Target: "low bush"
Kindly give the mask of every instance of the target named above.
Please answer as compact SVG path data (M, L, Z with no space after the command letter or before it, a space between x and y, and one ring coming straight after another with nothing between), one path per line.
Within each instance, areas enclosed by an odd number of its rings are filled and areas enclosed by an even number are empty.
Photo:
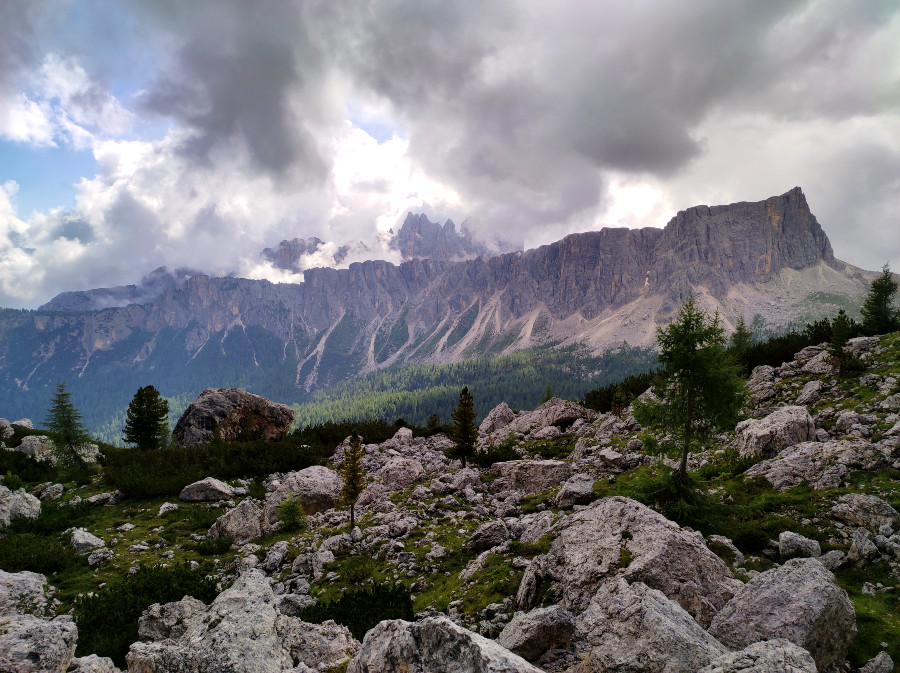
M51 502L42 502L39 516L35 519L28 519L22 518L12 521L7 530L12 533L30 533L45 536L56 534L69 528L76 527L85 516L91 511L92 507L89 503L83 501L77 505L72 506Z
M282 525L282 530L289 532L295 532L305 529L307 524L305 515L303 511L301 503L293 497L289 497L280 503L278 510L278 519Z
M144 450L112 448L106 451L105 472L107 480L130 497L154 497L178 494L184 486L209 476L225 480L249 476L263 476L276 472L288 472L323 463L332 454L335 444L328 448L321 445L311 446L303 443L299 435L290 435L280 440L272 441L225 442L217 441L201 446L178 449Z
M71 549L66 548L54 537L27 532L15 534L10 534L0 540L0 568L8 572L18 572L26 570L49 575L63 571L77 560L72 556Z
M15 491L23 487L24 483L21 477L8 470L5 476L2 480L3 485L7 487L10 491Z
M197 553L204 556L218 556L225 553L230 550L232 543L232 539L225 537L217 537L206 540L197 543L196 548Z
M487 468L495 463L516 460L522 458L515 449L518 440L512 432L505 441L496 446L491 446L475 451L471 458L472 463L482 468Z
M411 598L408 589L402 585L387 586L379 585L350 589L334 601L320 603L302 610L298 616L305 621L313 623L321 623L329 619L346 626L357 640L362 640L367 632L382 620L393 619L413 620L414 616Z
M16 451L0 450L0 474L6 474L10 473L16 475L25 483L31 484L57 480L57 470L46 461L42 462L36 461L29 455Z
M109 657L120 667L126 667L125 657L130 645L138 640L137 623L142 612L152 604L176 601L188 595L207 603L211 602L217 594L215 581L207 577L202 569L192 570L188 564L165 567L159 565L151 567L142 567L132 576L114 580L95 593L77 599L74 606L74 614L78 627L77 656L84 656L92 653Z

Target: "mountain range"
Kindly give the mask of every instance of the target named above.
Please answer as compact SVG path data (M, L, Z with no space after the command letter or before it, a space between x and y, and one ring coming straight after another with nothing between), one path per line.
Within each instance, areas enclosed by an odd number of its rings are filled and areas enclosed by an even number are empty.
M657 326L668 321L691 291L705 308L718 310L729 327L739 315L775 329L837 312L864 293L873 274L839 261L799 187L760 202L693 207L680 212L663 228L609 228L571 235L537 249L487 256L468 234L458 235L451 221L441 227L411 213L395 242L405 256L422 254L398 265L378 260L355 263L344 269L316 268L303 271L303 283L292 284L160 270L139 286L64 293L35 311L0 311L0 392L5 398L51 387L60 380L77 380L85 394L101 397L105 386L136 387L150 382L172 393L219 385L261 386L269 396L286 401L313 390L366 373L411 363L449 363L537 347L582 344L597 354L621 344L652 346Z

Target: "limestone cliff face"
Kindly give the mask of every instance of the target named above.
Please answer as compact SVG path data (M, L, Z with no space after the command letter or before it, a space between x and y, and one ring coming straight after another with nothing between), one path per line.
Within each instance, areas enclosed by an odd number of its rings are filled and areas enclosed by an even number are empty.
M266 281L195 276L171 287L150 302L77 314L6 312L0 315L0 381L11 390L59 380L70 372L83 377L103 368L163 370L177 378L179 368L258 373L284 378L284 386L311 389L348 376L406 362L449 362L560 341L581 341L599 352L624 340L634 344L651 344L657 322L666 322L688 291L695 291L726 315L753 315L759 305L771 324L778 308L791 320L803 315L797 307L813 292L864 293L863 273L837 261L801 190L797 188L762 202L711 207L697 206L678 213L663 229L609 229L572 235L538 249L459 261L415 258L398 266L384 261L365 261L340 270L325 268L306 270L303 283L275 285Z

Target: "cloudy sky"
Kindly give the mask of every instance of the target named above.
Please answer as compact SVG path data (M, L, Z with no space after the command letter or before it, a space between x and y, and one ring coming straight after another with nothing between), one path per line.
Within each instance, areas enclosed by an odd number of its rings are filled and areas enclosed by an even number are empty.
M391 259L384 235L410 211L467 222L484 239L518 237L529 247L602 226L660 226L685 206L762 199L800 185L840 259L873 270L887 261L900 271L900 3L895 0L734 0L623 0L546 2L489 0L0 0L0 307L36 307L60 291L132 283L160 265L291 281L264 263L258 252L286 238L317 236L332 245L365 243L371 256Z

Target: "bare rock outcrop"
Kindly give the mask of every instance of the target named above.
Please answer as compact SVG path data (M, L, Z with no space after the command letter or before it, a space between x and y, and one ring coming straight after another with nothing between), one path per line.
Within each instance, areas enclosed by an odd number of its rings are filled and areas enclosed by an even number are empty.
M179 494L179 500L190 502L211 502L232 499L235 495L235 490L227 484L213 477L208 477L204 479L190 484L184 487Z
M877 446L863 441L845 440L836 440L824 442L805 442L786 448L778 455L752 466L745 474L751 477L755 476L764 477L778 490L785 490L803 483L808 483L817 490L841 486L852 471L876 469L890 464L883 450Z
M0 568L0 616L29 614L39 617L50 617L55 606L53 597L55 589L47 583L47 579L44 575L28 571L9 573Z
M121 673L120 669L114 665L113 661L107 657L102 657L95 654L73 659L65 673Z
M463 671L467 673L541 673L540 669L491 640L457 625L444 616L434 616L414 623L401 620L384 620L367 633L359 652L347 667L347 673L380 673L390 671L403 671L407 673L457 673Z
M264 574L257 570L249 570L242 574L231 588L221 593L206 610L183 618L184 631L176 637L133 643L127 656L130 673L146 673L177 670L182 673L205 673L210 670L232 673L286 673L298 670L323 669L341 664L355 654L360 647L346 628L329 621L322 624L311 624L279 613L276 598Z
M487 415L479 426L479 434L487 436L493 433L506 434L504 431L517 416L505 402L501 402L498 406L494 407ZM500 439L506 438L502 436Z
M376 473L382 478L382 484L390 491L395 491L409 488L416 483L424 480L426 476L425 471L421 463L416 459L397 457L392 459Z
M745 647L759 641L775 638L784 638L807 650L813 658L820 671L830 671L842 665L856 632L856 622L854 608L846 592L838 586L831 572L815 559L794 559L777 568L761 573L740 589L729 603L717 614L708 631L726 646L737 649Z
M570 465L564 461L556 460L515 460L495 463L491 468L491 472L503 480L504 490L518 490L527 494L542 492L560 484L571 476L572 471Z
M598 413L572 402L555 397L531 411L521 413L506 427L518 433L527 434L536 432L551 426L564 430L571 426L576 420L581 419L591 421L597 417Z
M709 665L702 669L697 673L817 673L817 669L814 661L807 651L784 639L774 639L755 643L741 650L724 654Z
M0 485L0 529L8 526L12 520L19 518L35 519L40 515L41 507L40 500L23 489L12 491L4 485Z
M235 388L222 390L209 388L205 390L190 404L176 424L173 435L178 445L186 447L209 443L217 433L223 440L230 441L246 438L270 440L279 439L287 433L293 420L293 410L288 406L272 402L263 397Z
M536 558L525 572L517 596L520 608L527 608L537 595L536 588L547 581L555 583L567 608L577 613L585 610L599 587L620 577L632 582L642 582L679 604L704 628L741 586L721 559L710 551L701 535L685 529L645 506L629 498L613 497L600 500L557 523L554 530L555 538L548 556Z
M231 539L234 543L241 544L262 536L270 531L271 527L264 511L253 499L247 498L218 518L210 528L207 535L211 538L223 537Z
M748 419L739 423L736 428L736 444L741 456L746 457L759 455L770 456L777 454L780 450L815 438L815 423L806 408L802 406L786 406L778 409L762 419Z
M287 498L292 497L299 501L307 515L333 508L340 498L342 483L341 478L337 472L322 466L313 466L299 471L288 473L282 480L278 487L267 495L265 503L265 509L267 520L273 524L277 519L278 506Z
M48 621L29 614L4 616L0 617L0 671L14 671L18 673L64 673L68 668L74 655L77 638L77 628L72 616L62 615Z
M851 493L839 497L831 510L832 516L848 525L861 527L878 534L880 528L885 525L895 529L900 525L900 514L889 504L876 496L858 493Z
M699 669L727 652L726 648L707 632L679 605L660 592L640 582L628 583L623 577L601 586L586 609L578 618L578 630L591 646L590 655L591 670L612 670L623 673L677 673Z
M530 661L537 661L547 650L567 647L575 635L576 621L573 614L559 606L551 606L544 608L538 608L526 613L518 613L504 628L497 640L501 646Z

